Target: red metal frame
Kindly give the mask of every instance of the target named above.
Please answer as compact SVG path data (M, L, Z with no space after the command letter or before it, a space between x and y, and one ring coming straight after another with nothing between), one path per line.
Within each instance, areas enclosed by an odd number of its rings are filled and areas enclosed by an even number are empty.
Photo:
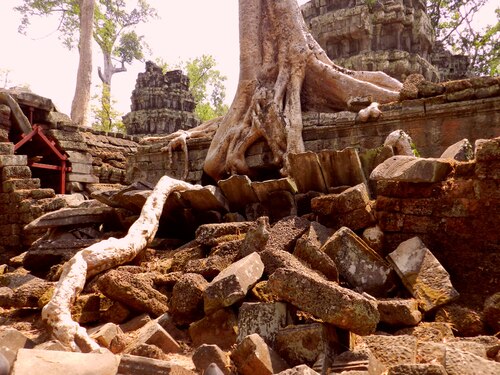
M14 146L14 150L17 151L21 147L31 140L32 140L34 136L38 135L42 140L58 158L60 162L60 166L54 165L35 162L30 162L27 164L31 167L52 170L57 170L61 171L60 184L60 190L61 194L65 194L66 176L66 172L71 172L71 167L67 167L67 161L68 157L58 150L54 141L48 139L39 125L34 125L33 129L30 133L26 134L21 134L23 139Z

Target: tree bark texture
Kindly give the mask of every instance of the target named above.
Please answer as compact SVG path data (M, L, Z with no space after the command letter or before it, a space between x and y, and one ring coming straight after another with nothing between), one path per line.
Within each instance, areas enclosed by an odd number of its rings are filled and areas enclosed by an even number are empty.
M71 306L77 296L83 288L87 279L104 271L133 260L154 238L159 224L159 219L162 213L165 202L171 192L197 188L198 186L164 176L160 180L142 208L141 215L130 228L127 235L122 239L110 238L83 249L64 265L61 276L50 301L42 310L42 317L52 330L52 335L66 346L75 351L89 352L98 349L99 345L89 337L85 329L73 320L71 316Z
M80 28L79 51L79 61L75 91L71 109L71 117L72 121L82 126L90 126L90 105L92 74L92 51L93 29L93 18L94 14L95 0L80 0Z
M245 154L249 147L260 139L264 139L271 149L276 167L283 167L282 174L287 175L286 154L304 152L302 136L302 112L315 110L320 111L335 111L347 109L349 98L370 96L374 102L384 103L398 100L401 83L381 72L356 72L339 67L333 63L308 31L296 0L239 0L240 48L240 76L236 94L228 113L221 121L210 145L204 167L206 173L216 180L235 174L251 174L245 160ZM377 107L373 106L362 115L364 119L381 114Z

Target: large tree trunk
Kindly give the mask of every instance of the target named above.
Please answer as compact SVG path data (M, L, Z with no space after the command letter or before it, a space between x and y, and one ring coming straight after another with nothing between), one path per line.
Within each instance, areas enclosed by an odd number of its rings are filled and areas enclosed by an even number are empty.
M111 88L112 78L115 73L126 72L127 70L124 64L120 67L115 67L113 64L112 55L112 51L106 51L101 45L101 49L103 53L104 69L102 70L98 66L98 75L102 82L101 99L101 105L102 113L107 115L106 121L103 120L105 127L106 131L112 131L113 120L111 116L112 109L111 96Z
M93 20L95 0L80 0L80 29L79 52L79 61L75 91L71 109L71 117L72 121L83 126L89 126L90 104L90 99L92 75L92 51L93 29Z
M371 96L374 102L389 102L398 100L402 84L381 72L357 72L347 70L333 64L308 31L296 0L239 0L240 28L240 73L238 89L229 111L218 127L208 152L204 168L206 173L216 180L235 174L247 174L251 173L245 161L245 153L257 140L264 139L270 147L276 166L283 167L282 174L287 174L286 154L302 152L304 148L302 137L302 112L309 110L345 110L350 98ZM366 115L379 113L374 106Z

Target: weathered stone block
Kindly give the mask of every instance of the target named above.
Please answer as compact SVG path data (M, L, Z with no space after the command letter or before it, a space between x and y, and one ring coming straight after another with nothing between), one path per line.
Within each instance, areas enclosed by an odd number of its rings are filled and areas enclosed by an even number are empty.
M317 214L327 215L336 214L347 213L356 209L365 207L370 201L367 188L365 184L358 184L358 185L351 187L339 194L329 194L315 198L311 201L313 212Z
M109 349L113 340L118 336L123 334L123 332L119 326L113 323L107 323L103 325L89 330L88 329L88 334L102 346Z
M389 264L374 251L365 244L353 231L346 227L342 227L326 242L322 249L325 253L333 259L338 268L339 272L356 290L378 296L383 296L395 285Z
M448 375L445 369L442 365L434 364L423 363L421 364L404 364L393 366L388 369L387 375L444 375Z
M297 154L290 153L288 158L290 165L290 175L297 184L298 193L306 193L310 191L327 192L328 190L319 161L319 159L317 154L311 151Z
M496 332L500 332L500 292L494 294L486 299L484 305L483 314L485 322Z
M418 302L413 299L377 299L378 310L380 314L380 321L383 323L394 326L416 326L422 319L422 315L418 308Z
M231 358L234 362L238 370L238 373L244 375L253 375L258 374L265 375L269 375L281 372L289 367L287 363L270 347L265 342L258 334L253 334L244 338L233 351L231 355Z
M231 362L229 354L223 351L216 345L209 345L203 344L197 348L193 354L192 359L195 366L197 370L201 373L212 363L215 363L224 375L231 375Z
M40 179L36 178L30 178L26 179L12 179L2 182L2 190L5 192L13 192L17 190L31 190L36 189L40 187Z
M453 348L447 347L444 360L445 360L444 366L447 374L450 375L478 374L485 375L495 375L500 373L500 363L482 358L471 353L469 353Z
M191 324L189 328L189 334L195 347L205 344L212 344L217 345L224 350L230 349L236 342L237 338L238 326L237 318L232 311L226 309L222 310L219 310L212 314L198 321Z
M118 373L119 358L109 352L105 354L93 353L60 352L51 350L20 349L12 370L12 374L21 375L26 375L33 374L34 369L41 374L71 374L80 375L89 374L114 375Z
M171 336L166 330L155 321L151 321L141 328L140 329L137 338L128 346L131 348L140 344L147 344L154 345L160 348L165 354L172 353L177 353L181 352L181 347Z
M124 354L121 357L117 373L121 375L136 375L140 374L145 375L195 375L194 372L172 362L132 355Z
M299 272L298 270L286 269L281 268L275 271L269 278L268 285L272 292L279 297L305 311L310 313L326 322L359 334L369 334L374 332L380 318L375 302L368 299L353 291L340 287L337 283L327 281L312 273Z
M349 147L340 151L328 150L321 151L318 155L323 174L327 187L346 186L354 186L361 183L364 183L366 180L358 153L357 149Z
M222 193L219 188L211 185L207 185L200 189L186 190L181 193L182 198L186 200L193 209L201 211L208 211L212 210L221 211L229 211L229 204L227 200Z
M277 375L319 375L319 373L315 371L306 365L300 365L294 367L290 369L284 370L278 373Z
M218 185L222 191L222 192L228 201L229 205L232 210L240 211L244 210L245 206L258 201L258 198L251 186L251 180L245 175L234 175L229 178L218 182Z
M474 159L474 150L472 144L468 140L464 138L450 146L441 154L440 158L447 159L451 159L464 162L469 161Z
M403 155L389 158L373 170L369 179L378 181L383 180L387 180L417 183L430 183L442 181L448 176L452 169L451 162L445 159L417 158L410 156L401 156Z
M282 219L273 225L270 231L268 240L264 249L269 251L282 250L292 252L296 243L297 239L301 237L310 226L310 221L306 219L294 216L290 216Z
M396 336L376 335L371 335L362 338L363 341L382 364L388 367L404 364L412 364L416 363L417 345L417 340L415 337L407 335Z
M14 144L9 142L0 142L0 155L13 155L14 153Z
M447 303L457 298L459 294L453 287L450 280L449 275L439 262L421 240L419 237L414 237L401 243L396 250L388 255L388 260L393 264L396 271L401 278L403 283L412 294L419 302L419 306L425 311L429 311L436 307Z
M2 168L8 166L26 166L28 161L26 155L0 155L0 168Z
M204 291L204 307L205 313L210 314L218 309L230 306L235 303L242 300L253 286L261 277L264 271L264 265L258 253L254 252L246 257L234 263L225 269L218 275L211 282Z
M227 240L228 237L232 236L231 240L236 238L234 237L244 234L251 228L254 226L254 223L250 221L246 222L234 222L230 223L210 224L205 224L198 227L195 234L196 240L199 244L212 247L218 244L223 240Z
M290 365L295 366L302 364L306 364L312 366L320 355L329 349L330 345L337 341L336 333L333 328L327 326L319 323L288 326L280 330L277 334L275 348L282 358Z
M296 184L294 180L290 178L281 178L283 179L270 180L259 182L252 182L252 187L260 202L266 202L269 193L282 190L291 192L292 194L296 194L298 191Z
M29 349L34 348L34 342L19 331L13 328L4 328L0 333L0 354L2 354L9 363L11 367L14 362L17 354L19 350L24 348Z
M202 318L203 316L203 294L208 284L208 282L201 275L188 273L182 275L178 282L174 286L172 292L172 296L169 302L170 312L174 321L180 324L184 324L191 323Z
M27 166L7 166L2 168L2 178L3 180L14 179L28 179L32 177L31 171L29 167Z
M280 329L286 326L287 316L287 309L286 304L278 302L268 303L256 303L244 302L239 310L238 319L238 342L240 342L248 335L256 333L266 341L269 345L273 346L275 341L276 336Z

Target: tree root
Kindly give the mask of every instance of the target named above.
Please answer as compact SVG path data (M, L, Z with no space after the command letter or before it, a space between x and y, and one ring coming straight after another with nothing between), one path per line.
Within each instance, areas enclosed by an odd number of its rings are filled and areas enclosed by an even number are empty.
M87 279L99 273L130 261L136 257L153 239L157 231L164 204L170 193L183 190L201 188L201 186L190 184L164 175L160 180L142 208L141 215L130 228L126 236L120 239L110 238L83 249L63 266L63 271L52 297L48 304L42 309L42 319L51 327L53 336L73 351L89 352L99 348L98 344L88 336L87 331L71 318L71 304L82 290Z

